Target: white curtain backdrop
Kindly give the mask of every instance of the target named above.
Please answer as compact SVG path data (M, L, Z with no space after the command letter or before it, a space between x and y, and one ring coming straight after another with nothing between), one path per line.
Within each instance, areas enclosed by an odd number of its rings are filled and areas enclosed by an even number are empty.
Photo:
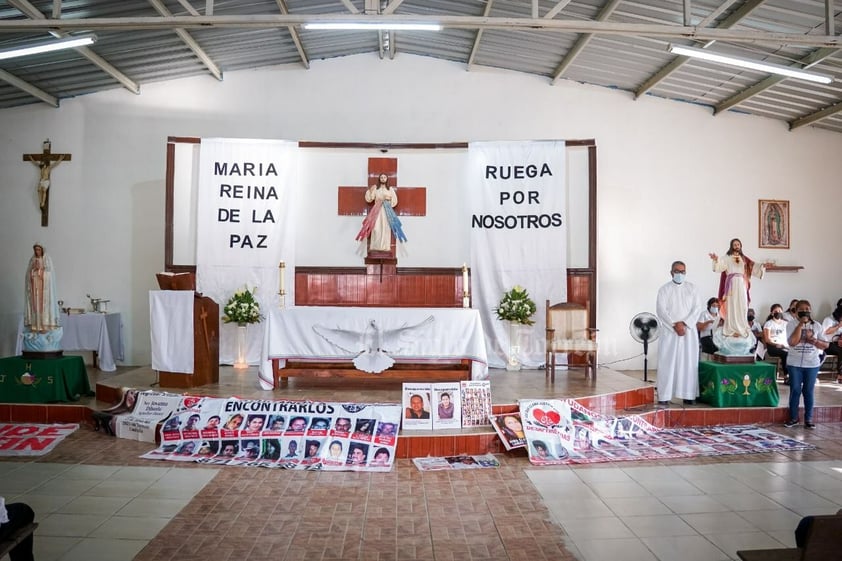
M235 291L244 287L254 289L264 316L272 306L279 306L279 263L285 262L285 286L287 306L294 302L295 236L294 223L299 160L297 143L281 140L235 139L202 139L200 155L197 218L197 290L219 303L221 316L225 304ZM236 324L220 324L220 364L232 364L236 357ZM248 363L259 364L264 323L250 325L248 329Z
M471 287L473 306L481 311L490 367L505 367L510 342L508 326L497 319L494 311L503 293L516 285L526 288L537 307L534 325L523 330L519 344L521 348L520 358L524 367L535 368L544 363L545 335L545 299L555 302L566 300L567 236L567 206L565 141L489 142L470 143L467 173L469 222L471 226Z

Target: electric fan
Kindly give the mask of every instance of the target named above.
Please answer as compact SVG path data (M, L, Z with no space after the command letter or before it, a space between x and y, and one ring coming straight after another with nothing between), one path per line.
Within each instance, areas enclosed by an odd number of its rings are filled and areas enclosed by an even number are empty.
M629 328L631 336L637 341L643 343L644 363L644 381L648 381L648 346L649 342L654 342L658 337L659 323L658 319L654 314L647 312L637 313L631 321Z

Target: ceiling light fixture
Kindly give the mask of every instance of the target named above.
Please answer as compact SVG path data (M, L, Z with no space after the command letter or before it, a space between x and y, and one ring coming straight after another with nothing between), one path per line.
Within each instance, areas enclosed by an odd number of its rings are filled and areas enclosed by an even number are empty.
M418 23L398 23L376 22L316 22L304 24L303 28L309 30L377 30L400 31L439 31L443 28L440 24Z
M670 44L669 53L706 60L712 62L749 69L825 84L830 84L833 80L832 76L801 70L791 67L755 61L738 57L720 54L703 49Z
M89 35L71 36L49 42L36 44L30 46L0 51L0 60L25 56L85 46L93 44L97 39L96 35L88 34Z

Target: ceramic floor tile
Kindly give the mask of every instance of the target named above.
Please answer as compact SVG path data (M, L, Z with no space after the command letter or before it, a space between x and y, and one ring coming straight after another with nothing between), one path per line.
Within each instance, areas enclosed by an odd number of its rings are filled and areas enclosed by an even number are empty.
M574 471L580 479L588 484L603 483L626 483L632 481L631 477L620 468L590 467L586 468L579 468Z
M562 521L579 518L591 518L612 516L614 514L604 502L598 499L581 499L573 501L551 501L547 502L547 506L552 514L557 520Z
M651 495L656 497L701 495L705 493L690 482L683 480L656 479L643 481L639 484Z
M773 549L787 547L768 533L760 532L732 533L718 533L707 534L704 536L721 550L728 554L732 559L738 559L736 552L741 550L762 549Z
M108 478L121 468L117 466L79 465L71 467L62 473L62 479L68 479L72 480L76 479L101 481Z
M697 535L698 533L678 516L671 514L669 515L645 516L626 516L621 518L624 524L638 537L663 537L689 535Z
M773 510L762 510L738 512L737 514L749 522L757 528L766 532L783 531L793 532L802 516L785 508L778 508Z
M61 557L58 561L92 561L96 560L121 561L132 561L148 542L144 540L124 539L99 539L85 538L75 545Z
M741 493L713 494L708 495L708 496L732 510L737 511L764 510L773 510L780 507L778 503L759 493L755 492Z
M787 491L765 493L768 498L785 507L804 516L810 514L833 514L839 509L839 505L832 502L812 492L801 489L800 493Z
M39 518L46 515L57 511L63 506L75 499L75 496L55 495L46 495L30 494L25 494L12 497L6 496L7 502L23 502L27 504L38 514Z
M759 530L756 527L746 520L733 512L718 512L714 513L682 514L681 517L684 521L702 535L710 534L719 532L723 533L752 532Z
M189 502L189 500L164 498L154 499L147 499L143 495L134 499L128 500L116 514L119 516L130 517L164 517L171 518L180 512Z
M128 503L129 499L122 497L108 497L86 496L81 496L76 498L59 508L58 512L64 514L83 514L109 516L114 514Z
M61 537L45 536L40 534L39 530L36 530L36 535L33 544L33 548L34 558L40 561L57 561L68 551L83 538L75 537ZM8 559L8 556L2 559Z
M38 535L65 537L85 537L87 536L106 521L108 517L104 515L64 514L54 513L43 518L36 516L39 522Z
M787 547L789 548L796 547L796 544L793 530L778 530L776 531L771 531L767 532L768 534L783 545L783 547Z
M700 536L677 536L675 537L656 537L642 538L641 541L652 551L659 561L730 561L730 556L715 546L705 538Z
M613 517L585 518L567 520L562 525L564 529L574 542L577 542L602 538L606 539L625 538L631 538L636 537L629 529L619 518Z
M707 496L685 496L681 497L664 497L660 499L667 507L677 514L706 513L724 512L729 510L727 507Z
M142 518L122 516L115 516L110 518L90 533L90 536L97 538L106 538L118 540L148 540L154 538L158 533L162 529L169 523L170 518L160 517L146 517Z
M665 515L672 514L671 510L663 503L655 497L633 497L631 498L607 498L603 500L613 514L621 517L634 516L646 516Z
M627 538L623 539L603 539L587 540L580 542L575 542L580 551L584 557L585 561L608 561L612 560L635 561L659 561L641 540L634 538Z
M640 484L633 481L616 482L612 481L602 482L604 481L594 482L589 483L595 494L604 499L611 498L624 498L637 497L642 498L651 496L649 491Z

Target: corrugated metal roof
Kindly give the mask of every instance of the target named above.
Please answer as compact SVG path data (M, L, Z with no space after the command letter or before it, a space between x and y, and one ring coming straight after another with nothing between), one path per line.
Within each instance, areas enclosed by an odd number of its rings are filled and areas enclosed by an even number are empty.
M733 110L786 121L794 127L808 125L842 133L842 60L838 30L842 29L842 11L836 11L828 26L824 0L698 0L685 15L683 0L573 0L386 0L215 0L212 17L205 14L206 0L63 0L59 19L52 18L53 0L0 0L0 50L50 39L49 29L61 34L96 33L98 40L92 47L0 60L0 109L44 102L56 105L63 99L118 87L135 90L146 83L183 77L284 64L308 66L310 60L374 52L385 57L407 53L546 76L549 85L558 80L569 80L710 106L714 112ZM810 70L833 76L834 82L824 85L681 57L668 53L670 43L707 48L715 52L795 67L807 64ZM312 31L300 26L321 16L329 18L397 20L438 20L445 28L440 32Z

